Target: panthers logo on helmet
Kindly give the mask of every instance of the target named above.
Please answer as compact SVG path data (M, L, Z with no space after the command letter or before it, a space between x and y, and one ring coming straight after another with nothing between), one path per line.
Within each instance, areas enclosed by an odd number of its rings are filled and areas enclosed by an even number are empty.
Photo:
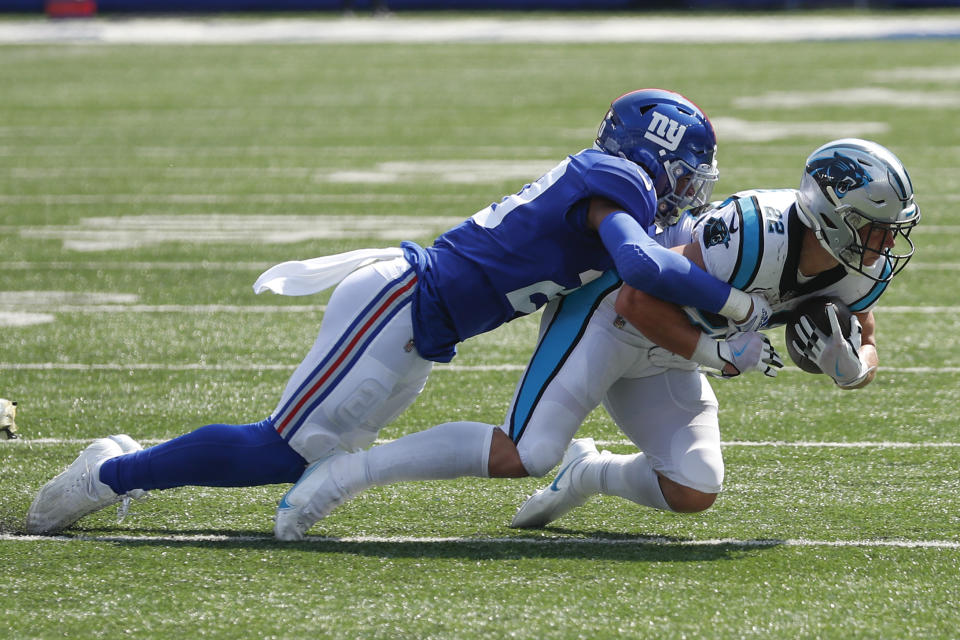
M725 248L729 248L730 238L730 231L722 218L711 217L705 223L703 233L706 248L723 244Z
M858 162L836 151L832 157L814 160L808 164L806 170L817 183L824 194L830 197L827 187L831 188L838 198L843 198L849 191L863 186L873 181L864 168Z

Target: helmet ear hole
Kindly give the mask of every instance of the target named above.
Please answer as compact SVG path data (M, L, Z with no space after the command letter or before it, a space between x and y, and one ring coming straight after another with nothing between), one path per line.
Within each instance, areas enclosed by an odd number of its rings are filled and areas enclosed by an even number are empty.
M822 226L829 228L836 231L839 227L832 222L828 217L821 215Z

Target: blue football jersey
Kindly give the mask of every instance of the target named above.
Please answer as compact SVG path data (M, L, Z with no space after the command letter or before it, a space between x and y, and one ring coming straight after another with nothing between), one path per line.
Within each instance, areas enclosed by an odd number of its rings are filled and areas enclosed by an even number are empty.
M426 358L443 362L453 358L456 343L492 329L512 319L533 312L553 298L573 290L593 280L615 265L596 231L587 227L588 200L597 195L617 203L646 229L652 229L657 202L653 186L647 174L635 163L590 148L569 157L535 182L493 204L438 237L433 245L425 249L409 241L402 244L406 257L417 271L419 282L413 302L415 342L419 353Z

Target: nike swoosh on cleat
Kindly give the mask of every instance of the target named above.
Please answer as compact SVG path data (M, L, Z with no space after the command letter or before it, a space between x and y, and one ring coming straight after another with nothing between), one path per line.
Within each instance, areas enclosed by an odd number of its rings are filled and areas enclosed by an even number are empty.
M559 491L558 483L561 478L566 472L579 458L576 460L572 461L565 466L558 474L550 486L550 491Z
M278 509L287 509L296 508L297 505L290 503L287 498L299 485L307 479L310 474L323 460L319 460L308 467L297 482L284 494L278 506Z

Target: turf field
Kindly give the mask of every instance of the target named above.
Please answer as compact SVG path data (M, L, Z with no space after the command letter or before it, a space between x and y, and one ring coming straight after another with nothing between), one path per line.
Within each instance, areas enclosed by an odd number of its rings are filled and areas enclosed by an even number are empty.
M957 243L960 239L960 75L954 39L770 44L399 44L111 46L0 46L0 396L19 401L21 441L0 443L0 637L446 638L951 638L960 626L960 441L955 414L960 367ZM412 239L424 242L588 144L611 98L644 86L665 86L688 94L713 117L720 138L721 194L749 187L796 187L806 155L826 140L851 135L874 138L896 151L911 172L925 219L914 235L919 254L886 293L877 314L883 371L871 388L841 393L828 380L789 368L773 381L757 376L718 383L727 477L716 507L701 515L662 514L614 499L596 499L542 532L518 532L506 526L518 504L547 480L469 480L401 485L370 491L316 526L303 544L273 542L271 516L285 486L244 489L185 488L154 494L119 523L111 507L53 539L23 536L23 518L35 492L93 438L122 431L151 444L211 422L245 423L265 418L315 334L326 297L291 299L251 292L256 275L275 262ZM465 343L454 365L438 367L419 402L380 434L386 440L454 418L499 422L536 335L536 316ZM632 450L604 413L597 410L580 431L618 453Z

